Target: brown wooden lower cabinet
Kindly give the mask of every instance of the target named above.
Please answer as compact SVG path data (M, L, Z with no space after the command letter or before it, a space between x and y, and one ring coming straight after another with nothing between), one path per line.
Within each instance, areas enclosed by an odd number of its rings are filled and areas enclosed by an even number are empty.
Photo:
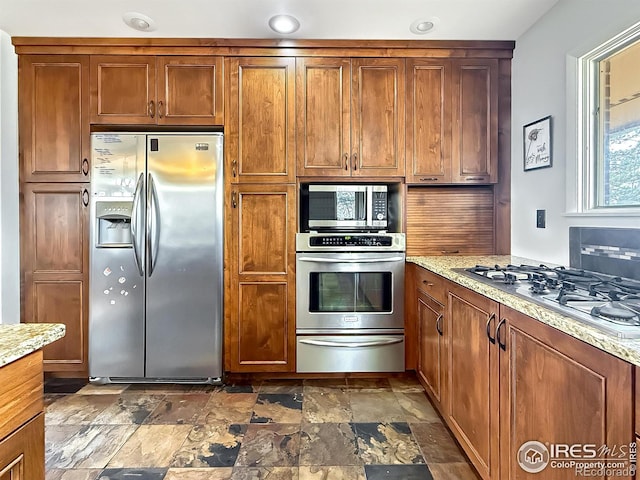
M58 375L80 377L88 375L88 330L89 224L89 185L84 183L24 183L22 187L21 246L23 289L22 323L61 323L66 325L66 337L44 348L45 371L54 372Z
M295 185L231 185L227 212L231 212L226 231L228 276L226 283L225 370L229 372L295 372L295 244L296 218Z
M44 413L41 413L11 435L0 442L0 480L41 480L45 478L44 465Z
M500 407L501 480L527 478L518 463L518 451L525 442L538 441L545 445L560 444L626 447L635 440L633 425L632 365L543 324L506 306L501 306L501 324L504 320L500 333ZM549 464L541 473L548 480L576 478L575 469L552 468Z
M531 478L558 479L576 478L575 471L547 465L541 473L529 473L522 469L518 461L518 453L522 445L530 441L537 441L548 447L552 445L593 445L627 449L636 438L634 431L634 386L634 368L628 363L512 309L441 277L435 290L444 289L447 293L443 336L445 362L440 360L442 354L427 333L437 311L437 302L419 290L420 267L414 273L415 303L411 314L418 324L418 377L482 479L514 480ZM441 363L439 398L434 389L433 370ZM599 477L592 478L632 478L623 476ZM640 399L636 394L636 411Z
M446 410L444 414L448 424L478 472L483 479L497 478L499 473L498 435L499 431L498 392L498 353L494 345L490 342L488 334L498 313L499 306L496 302L462 287L451 284L449 289L446 319L448 340L447 359L445 365L448 377Z
M43 357L41 349L0 367L0 480L44 480L44 440L43 385Z
M442 386L444 382L443 374L444 370L443 364L446 360L445 355L445 322L444 317L445 311L444 306L418 289L417 298L417 316L419 345L418 350L418 363L417 372L420 379L430 392L431 398L441 405L443 404L442 391Z

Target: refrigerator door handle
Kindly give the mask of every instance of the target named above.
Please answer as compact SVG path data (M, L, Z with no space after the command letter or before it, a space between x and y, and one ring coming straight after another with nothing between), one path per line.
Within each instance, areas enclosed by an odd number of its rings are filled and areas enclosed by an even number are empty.
M160 223L159 212L157 195L152 174L148 173L148 210L147 219L147 242L149 263L148 268L148 277L152 276L159 249Z
M144 276L144 271L142 262L140 258L140 250L141 248L138 243L139 241L138 237L140 221L139 220L139 209L140 197L141 197L144 184L144 172L139 175L134 193L132 209L131 234L135 262L139 272L140 276Z

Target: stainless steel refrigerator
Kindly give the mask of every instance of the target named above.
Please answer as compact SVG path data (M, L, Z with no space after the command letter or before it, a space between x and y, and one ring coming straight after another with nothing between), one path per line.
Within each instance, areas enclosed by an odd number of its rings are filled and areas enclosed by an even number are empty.
M98 383L148 381L196 382L216 382L222 378L223 265L223 134L173 133L146 134L130 133L94 133L92 139L89 330L89 373L91 381Z

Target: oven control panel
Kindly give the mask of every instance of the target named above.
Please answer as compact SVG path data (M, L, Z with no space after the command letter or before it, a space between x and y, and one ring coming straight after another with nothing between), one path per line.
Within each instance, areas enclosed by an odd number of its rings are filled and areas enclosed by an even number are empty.
M362 236L340 235L327 235L329 236L317 235L309 238L309 245L312 247L349 247L372 246L392 246L393 241L392 237L371 235Z
M378 251L403 252L406 250L404 233L391 233L387 232L369 233L356 232L352 233L336 233L308 232L296 234L296 252L303 252L324 251L329 252L355 252Z

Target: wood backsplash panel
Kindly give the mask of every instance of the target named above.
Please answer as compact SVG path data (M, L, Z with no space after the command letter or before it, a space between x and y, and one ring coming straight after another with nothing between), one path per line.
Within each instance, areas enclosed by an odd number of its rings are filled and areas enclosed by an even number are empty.
M494 219L494 201L492 187L420 187L408 188L406 206L406 236L408 256L457 254L482 255L494 253L495 236Z

